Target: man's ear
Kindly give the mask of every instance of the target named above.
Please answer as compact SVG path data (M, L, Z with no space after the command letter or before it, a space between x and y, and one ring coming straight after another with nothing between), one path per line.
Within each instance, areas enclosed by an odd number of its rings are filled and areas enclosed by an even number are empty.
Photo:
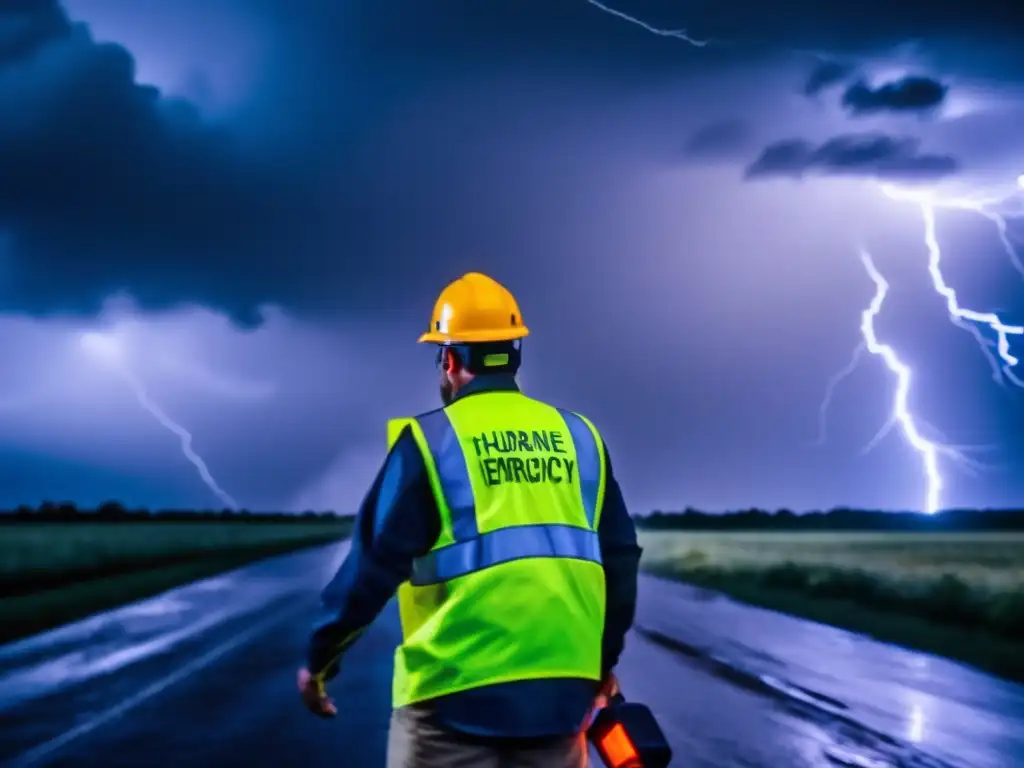
M462 364L460 359L458 353L450 348L446 348L444 353L445 355L445 369L449 375L453 375L459 372L462 368Z

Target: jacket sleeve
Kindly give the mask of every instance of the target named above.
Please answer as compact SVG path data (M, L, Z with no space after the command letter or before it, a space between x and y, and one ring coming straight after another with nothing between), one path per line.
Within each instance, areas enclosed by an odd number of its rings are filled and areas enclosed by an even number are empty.
M606 612L602 653L602 675L606 676L617 664L624 648L625 638L634 621L637 598L637 586L640 558L642 551L638 544L635 525L626 508L620 487L613 473L610 459L606 449L606 467L605 496L598 527L598 533L606 582Z
M440 519L423 460L410 428L406 427L387 456L358 512L349 553L335 576L322 593L321 614L315 623L308 650L307 667L314 676L323 681L337 674L339 660L346 650L378 616L403 582L410 577L414 560L430 551L439 536Z

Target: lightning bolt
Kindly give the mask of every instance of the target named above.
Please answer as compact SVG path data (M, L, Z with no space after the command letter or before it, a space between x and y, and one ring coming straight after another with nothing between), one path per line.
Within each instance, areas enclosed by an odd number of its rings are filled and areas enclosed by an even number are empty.
M819 409L819 428L817 444L822 447L826 443L827 421L827 414L836 389L847 377L851 375L858 366L862 356L867 349L865 344L861 343L855 347L854 351L846 367L839 371L831 377L827 384L824 396Z
M937 209L970 211L979 214L994 224L1004 251L1012 264L1024 278L1024 266L1008 224L1024 215L1020 199L1024 184L1023 175L1017 178L1014 189L962 197L942 198L932 190L911 190L885 185L881 187L883 193L892 200L911 202L919 206L923 220L923 241L928 254L927 268L934 291L944 300L951 323L973 335L992 369L994 380L1001 385L1008 381L1019 387L1024 387L1024 380L1013 371L1019 360L1011 352L1010 337L1024 334L1024 326L1006 324L996 313L979 311L962 306L954 289L948 284L942 271L942 251L937 232ZM910 371L900 362L891 349L877 344L870 320L877 315L877 307L860 327L865 341L857 347L849 364L829 380L819 411L819 444L824 443L826 417L835 389L858 366L863 349L882 356L891 370L896 372L899 380L894 411L888 422L866 447L865 452L870 451L895 424L900 424L909 443L922 457L928 482L925 510L930 513L937 511L943 482L938 470L937 456L947 455L961 463L966 462L966 458L952 447L924 440L907 410L907 394L900 391L909 387ZM880 306L888 287L866 252L860 256L881 295L872 306ZM983 333L982 326L996 336L994 341Z
M605 13L639 27L651 34L658 36L679 39L695 47L705 47L711 41L692 38L685 30L679 29L675 30L655 27L644 21L596 0L586 0L589 4Z
M883 185L883 192L893 200L914 200L920 206L924 220L924 241L929 255L928 270L934 290L944 299L952 322L973 335L991 367L995 381L1003 385L1007 380L1024 389L1024 381L1013 370L1019 360L1010 353L1009 337L1024 334L1024 326L1007 325L995 313L981 312L961 306L954 289L946 282L941 270L942 253L937 234L936 209L940 207L973 211L986 218L995 225L1001 244L1014 267L1024 278L1024 263L1009 229L1008 221L1024 218L1024 202L1019 197L1024 188L1024 173L1017 177L1015 189L1009 193L940 200L930 193L926 195ZM876 289L875 297L862 315L861 330L863 341L855 348L848 365L830 378L819 411L818 444L824 444L826 437L827 413L836 389L857 367L866 352L881 358L897 379L891 416L861 452L868 453L898 424L907 441L921 457L927 482L924 510L932 515L939 510L943 481L938 464L938 456L947 456L960 464L971 465L967 458L953 447L928 440L921 433L909 407L909 393L912 373L890 346L878 342L873 323L887 295L889 287L867 251L861 250L861 260ZM586 0L595 8L658 36L676 38L697 47L705 47L709 41L695 39L682 30L659 28L596 0ZM997 336L995 342L985 336L979 325L986 327Z
M900 425L907 441L921 457L927 482L925 510L929 515L938 511L943 482L938 465L938 455L947 449L924 438L921 434L909 409L909 396L912 374L910 368L901 361L892 347L879 341L873 322L880 312L890 286L875 266L869 253L863 249L859 256L876 289L874 296L862 315L860 328L864 341L857 349L864 349L871 354L881 358L897 380L889 423ZM859 351L853 362L846 370L847 376L861 356Z
M220 486L212 475L203 459L195 451L192 446L193 437L186 429L174 420L152 400L140 379L130 370L118 340L106 334L89 332L80 336L80 343L83 349L106 362L125 380L138 402L159 424L172 433L179 439L181 450L186 459L194 466L203 482L218 499L229 508L236 510L239 506L237 501Z
M1019 361L1011 352L1009 337L1024 334L1024 326L1006 325L996 313L975 311L961 306L955 291L945 280L941 270L942 251L937 234L937 209L941 208L974 212L994 223L1001 243L1012 264L1024 278L1024 266L1009 232L1008 220L1020 217L1010 207L1019 200L1019 194L1024 187L1024 177L1019 177L1013 190L1002 193L985 193L972 197L942 198L933 191L906 190L886 185L881 188L883 193L892 200L915 202L920 208L924 223L924 242L929 255L928 270L934 290L945 300L951 321L974 336L992 369L994 381L1002 384L1008 381L1019 387L1024 387L1024 382L1013 369ZM981 333L979 325L985 326L993 332L996 338L995 344ZM991 348L994 344L997 351L993 354Z

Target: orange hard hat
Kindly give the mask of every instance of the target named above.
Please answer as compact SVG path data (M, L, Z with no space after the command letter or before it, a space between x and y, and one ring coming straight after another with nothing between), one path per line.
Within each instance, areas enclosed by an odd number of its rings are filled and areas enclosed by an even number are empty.
M492 278L477 272L470 272L449 284L441 293L435 304L427 332L419 337L418 343L453 344L510 341L527 336L529 332L523 321L517 302L509 290Z

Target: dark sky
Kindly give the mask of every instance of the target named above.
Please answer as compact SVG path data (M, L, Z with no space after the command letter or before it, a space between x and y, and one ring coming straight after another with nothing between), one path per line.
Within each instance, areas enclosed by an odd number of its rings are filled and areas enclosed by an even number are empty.
M890 414L898 380L881 357L868 355L834 391L822 442L818 411L827 386L861 341L861 318L876 289L858 254L866 248L889 287L874 331L911 370L908 404L921 438L935 444L945 506L1004 506L1024 501L1024 391L990 365L999 334L983 322L951 323L947 306L997 313L1006 324L1024 323L1024 275L1007 247L1024 243L1024 8L1006 3L625 0L615 5L567 0L8 0L0 6L0 467L0 506L67 498L88 505L114 496L134 505L207 507L221 503L188 460L168 418L187 428L215 483L240 504L257 509L354 508L384 454L385 419L434 408L438 394L432 352L413 343L441 287L466 270L487 271L516 292L531 330L521 380L528 393L589 415L603 431L632 508L832 507L922 508L928 489L922 458L899 424L864 452ZM930 271L924 212L934 210L943 261ZM937 275L957 293L952 305L932 287ZM1015 327L1006 356L1024 352L1024 338Z

